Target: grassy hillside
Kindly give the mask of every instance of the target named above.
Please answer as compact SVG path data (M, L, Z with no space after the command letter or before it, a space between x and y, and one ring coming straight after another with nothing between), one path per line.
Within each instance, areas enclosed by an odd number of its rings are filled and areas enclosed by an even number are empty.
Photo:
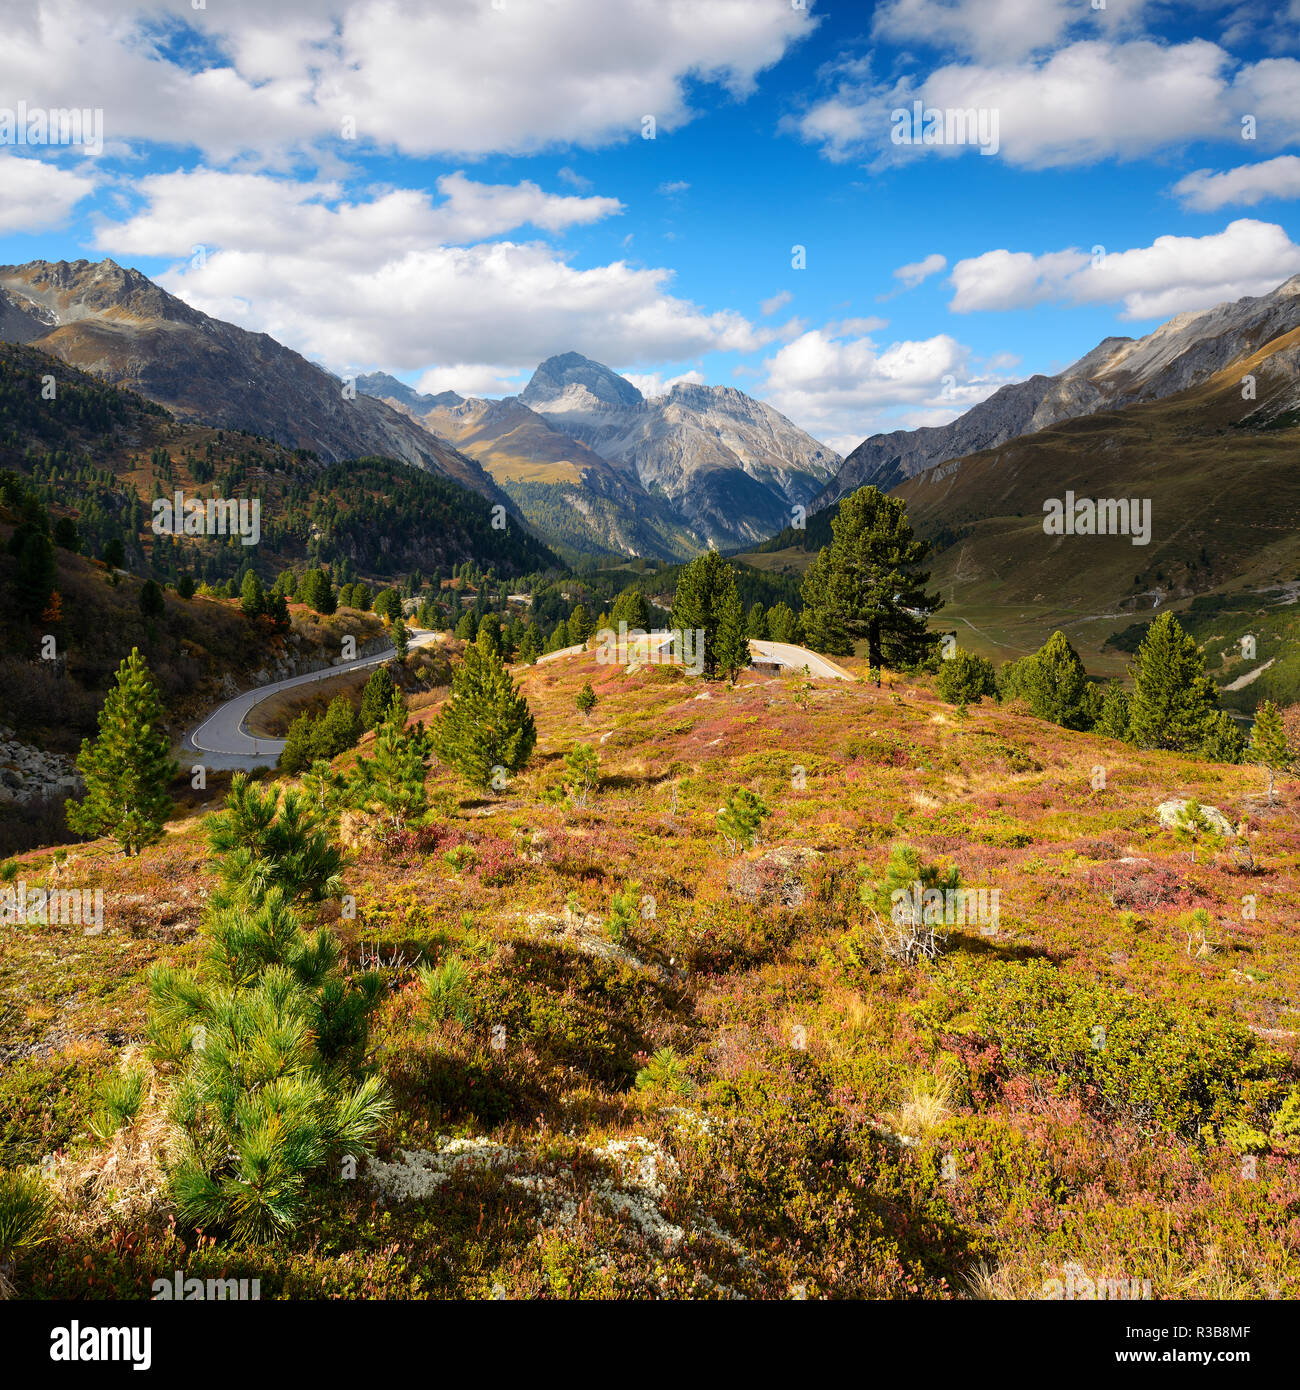
M1140 751L981 704L961 720L925 686L744 678L734 691L652 667L631 675L581 656L520 672L541 736L533 762L500 799L470 797L448 771L434 767L432 823L388 856L353 818L341 825L356 920L321 911L353 970L378 962L387 984L373 1056L397 1101L378 1161L312 1188L315 1219L279 1244L236 1248L170 1224L154 1155L167 1134L155 1097L110 1151L87 1134L92 1089L144 1035L146 969L196 959L202 896L212 882L200 816L174 823L163 843L128 863L97 842L75 851L58 871L48 853L27 854L12 872L105 890L106 929L0 927L0 1164L52 1162L63 1198L55 1241L12 1271L24 1294L141 1297L159 1270L261 1278L265 1297L822 1297L1040 1296L1072 1266L1095 1279L1150 1280L1151 1297L1300 1296L1300 1158L1262 1153L1251 1173L1224 1140L1234 1120L1264 1121L1297 1078L1300 972L1297 786L1266 807L1259 771ZM936 964L904 967L883 954L859 893L901 841L1001 898L996 932L960 926ZM1186 850L1157 822L1156 803L1188 793L1249 824L1250 854ZM758 789L774 811L755 850L728 857L715 828L715 810L734 785ZM603 784L584 810L553 796L576 738L599 748ZM431 1016L414 966L455 956L466 974L447 1017ZM641 905L621 938L606 925L619 890ZM589 679L600 700L588 722L575 715L575 693ZM424 696L411 717L428 718L437 698ZM1203 908L1204 942L1185 914Z
M1295 468L1300 429L1287 419L1255 429L1239 386L1243 373L1268 374L1268 357L1293 349L1300 334L1290 334L1196 389L1163 400L1067 422L921 474L898 489L919 532L948 542L934 558L934 581L946 602L943 623L957 627L963 645L999 659L1035 649L1054 628L1063 628L1094 671L1116 671L1121 659L1105 642L1118 629L1159 607L1188 598L1293 580L1300 572L1300 480ZM1048 535L1043 531L1044 500L1064 497L1067 490L1082 498L1150 498L1153 530L1149 545L1134 545L1130 536Z

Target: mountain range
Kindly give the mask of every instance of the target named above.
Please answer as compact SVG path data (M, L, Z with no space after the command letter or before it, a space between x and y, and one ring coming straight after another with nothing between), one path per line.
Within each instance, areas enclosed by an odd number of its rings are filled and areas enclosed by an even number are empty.
M1110 336L1059 375L1038 375L1003 387L947 425L877 434L866 439L846 457L836 477L815 498L809 510L820 511L863 485L873 484L886 491L932 467L1084 415L1166 397L1202 383L1233 362L1300 325L1300 277L1295 275L1269 293L1178 315L1140 339ZM1259 403L1260 418L1295 407L1294 399L1283 386L1276 397Z
M496 400L462 397L452 391L424 396L384 373L359 378L359 388L379 397L477 458L546 537L571 550L684 558L711 544L734 547L762 539L789 522L793 506L805 506L834 476L840 457L770 407L731 387L676 383L664 395L645 397L634 384L604 365L571 351L543 361L519 396Z
M0 340L30 346L163 405L181 421L247 430L289 447L310 450L327 463L365 456L388 457L435 473L515 510L476 461L414 424L406 415L360 392L345 393L344 382L264 333L253 333L199 312L134 270L109 261L81 261L0 266Z

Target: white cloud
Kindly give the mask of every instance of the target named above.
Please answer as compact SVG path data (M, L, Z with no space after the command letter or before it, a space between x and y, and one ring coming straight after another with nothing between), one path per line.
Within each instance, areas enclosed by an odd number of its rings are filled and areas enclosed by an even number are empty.
M891 83L865 81L857 66L841 78L834 91L785 124L834 160L862 158L884 163L960 153L970 145L891 143L891 113L920 101L926 109L996 112L999 156L1009 163L1030 168L1065 166L1112 158L1131 159L1196 141L1240 141L1242 115L1255 115L1261 143L1279 145L1300 138L1300 111L1293 94L1300 81L1300 61L1281 57L1243 65L1217 45L1199 38L1175 45L1141 39L1128 42L1079 41L1041 58L1004 64L955 63L938 68L918 83L907 77Z
M659 194L670 197L682 194L690 189L690 183L685 181L662 182L657 189Z
M1300 197L1300 157L1288 155L1254 164L1244 165L1220 172L1203 169L1189 174L1174 185L1173 191L1186 210L1213 211L1230 204L1252 206L1268 198L1288 199Z
M692 370L665 378L660 372L643 374L625 372L621 374L647 398L652 398L665 395L677 384L704 384L707 380L699 370Z
M0 232L33 232L56 226L65 220L77 203L95 190L95 179L36 158L21 157L0 151Z
M1082 0L888 0L876 9L872 32L878 38L901 44L919 44L989 60L1016 59L1057 44L1070 31L1093 37L1123 28L1132 29L1139 24L1148 0L1109 0L1104 9L1094 9Z
M104 223L97 236L100 245L112 251L159 257L189 256L196 244L215 249L295 253L305 235L314 242L321 257L355 263L372 255L371 247L416 249L433 243L471 243L530 225L555 232L622 212L624 206L614 198L551 195L529 181L514 185L480 185L458 171L436 180L441 200L435 203L426 190L396 189L378 193L368 202L346 202L341 185L332 181L294 182L251 173L231 173L202 168L146 177L136 185L147 208L123 223Z
M777 311L792 301L793 297L791 292L783 290L770 297L761 301L759 306L762 316L769 316Z
M379 193L369 200L342 201L337 185L201 170L145 178L138 186L147 206L123 223L100 220L96 243L111 255L187 258L158 280L200 310L269 334L339 371L381 363L394 370L422 370L434 363L480 363L503 369L531 367L564 344L606 361L649 362L689 359L707 351L751 351L774 338L733 311L707 312L667 291L673 272L660 268L636 268L623 261L578 270L549 245L516 241L478 242L489 230L505 230L523 216L557 226L607 213L613 199L553 198L528 184L513 188L473 184L456 174L440 182L447 199L435 206L424 191L400 189ZM204 258L191 258L194 244L209 248ZM453 234L475 244L446 244Z
M851 321L808 331L764 360L766 373L760 396L809 432L843 454L877 430L907 427L900 414L922 411L940 422L954 418L1003 384L1006 378L972 370L970 350L945 333L921 341L899 340L882 349L868 336L855 336L854 330L863 323L879 325L881 320Z
M420 376L415 389L423 393L434 395L451 390L463 396L496 397L518 394L527 382L528 375L504 370L490 364L474 363L456 363L429 369Z
M936 253L925 256L921 261L904 265L893 271L894 277L902 282L903 286L910 289L919 284L932 275L944 269L947 264L946 256Z
M196 145L210 161L223 162L242 152L276 159L305 144L329 142L341 157L367 142L421 156L533 152L564 143L594 146L641 136L643 116L651 115L666 133L692 118L685 88L692 82L711 83L740 98L752 91L757 74L778 61L817 21L787 0L641 0L511 0L505 5L392 0L226 0L195 10L143 0L100 0L93 8L73 0L39 0L5 17L5 41L0 50L0 92L39 93L43 104L103 107L108 138ZM175 52L194 49L195 32L207 67L175 60ZM343 138L346 121L355 122L356 145Z
M1300 269L1300 249L1279 225L1244 218L1230 223L1222 232L1200 237L1167 235L1157 238L1150 246L1094 256L1074 248L1038 256L999 249L956 263L951 279L955 292L950 306L955 312L1020 309L1045 301L1072 303L1110 303L1122 305L1122 317L1133 319L1164 318L1246 296L1266 293Z

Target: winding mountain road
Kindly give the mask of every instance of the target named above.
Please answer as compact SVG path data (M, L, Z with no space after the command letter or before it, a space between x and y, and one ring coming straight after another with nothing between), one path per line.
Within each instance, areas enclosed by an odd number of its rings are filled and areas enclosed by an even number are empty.
M379 665L396 655L391 646L382 652L254 688L222 704L182 739L182 753L212 770L247 770L275 765L286 741L254 736L244 727L254 707L284 690L325 680L352 670ZM804 647L763 640L750 640L751 657L764 664L776 664L782 669L797 673L806 669L812 678L853 679L849 672ZM429 645L442 639L440 632L410 629L410 648ZM584 646L573 646L539 657L538 665L587 651ZM672 640L671 632L649 633L650 641L659 647Z
M265 700L285 690L329 679L349 671L382 664L396 656L395 648L389 647L384 651L255 688L237 696L221 705L182 740L182 748L186 757L193 755L196 761L211 769L232 770L274 766L285 744L284 740L260 738L248 732L245 725L252 710ZM409 628L409 645L411 649L441 640L441 633Z

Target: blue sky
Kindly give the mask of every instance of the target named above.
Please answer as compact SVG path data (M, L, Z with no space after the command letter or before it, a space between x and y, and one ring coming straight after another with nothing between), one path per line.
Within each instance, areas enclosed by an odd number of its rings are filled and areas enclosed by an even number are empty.
M1060 369L1109 334L1141 335L1174 313L1265 290L1300 270L1300 0L1225 5L1208 0L894 0L874 6L791 0L282 0L269 20L261 0L214 0L204 9L121 0L39 0L8 19L0 67L0 110L73 106L103 111L104 150L0 146L0 262L110 257L140 269L203 310L277 337L343 375L382 368L426 389L497 395L519 389L542 356L575 349L628 373L647 391L681 376L742 387L843 452L874 431L945 421L1011 379ZM994 153L973 144L896 144L894 111L982 112Z

